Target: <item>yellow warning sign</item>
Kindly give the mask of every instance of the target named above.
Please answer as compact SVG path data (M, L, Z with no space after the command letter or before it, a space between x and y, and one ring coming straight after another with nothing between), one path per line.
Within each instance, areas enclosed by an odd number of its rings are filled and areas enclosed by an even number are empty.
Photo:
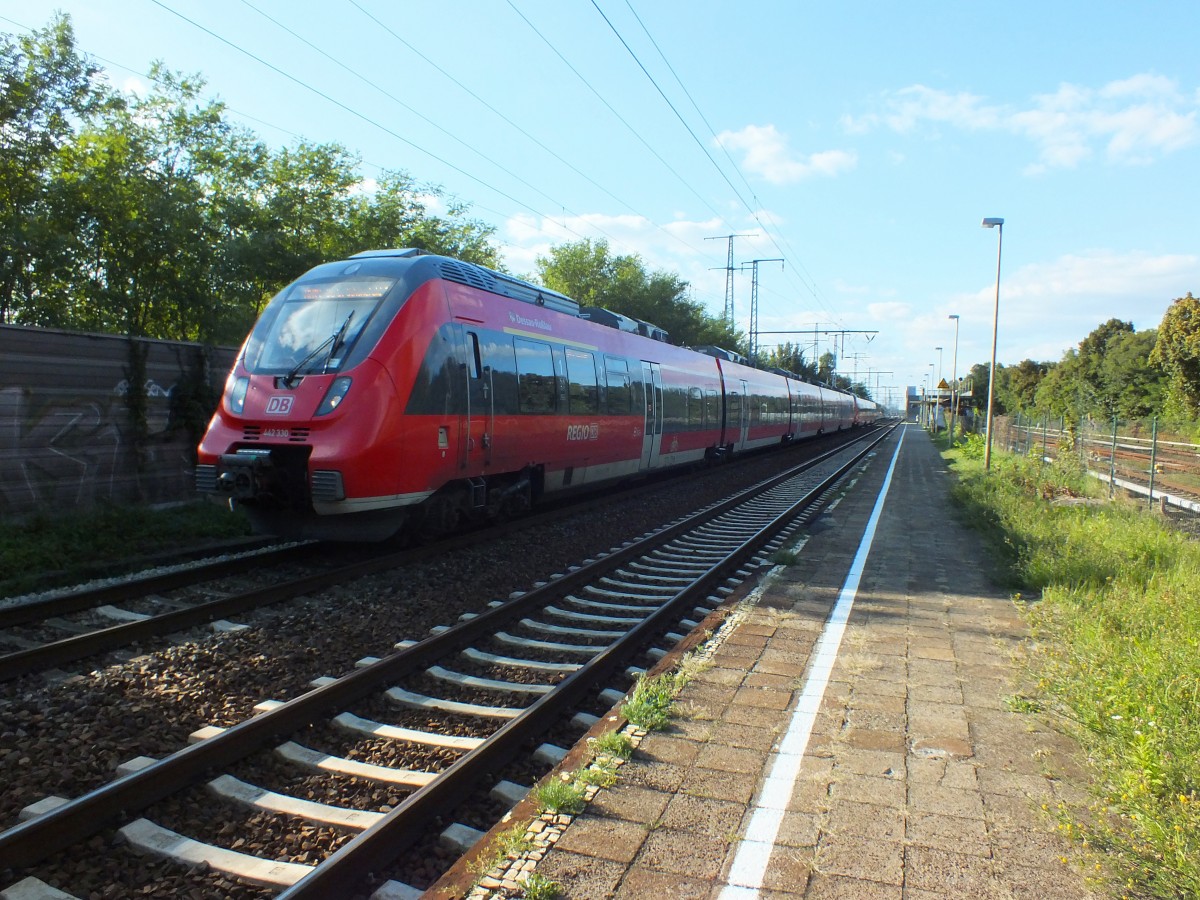
M949 386L945 379L942 379L937 386L937 390L945 390L949 388Z

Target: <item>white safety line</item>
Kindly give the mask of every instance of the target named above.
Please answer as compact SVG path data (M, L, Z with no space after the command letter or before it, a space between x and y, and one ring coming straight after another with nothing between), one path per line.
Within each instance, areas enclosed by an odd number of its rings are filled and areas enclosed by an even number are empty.
M739 846L720 900L750 900L759 896L777 836L800 771L801 765L831 674L857 592L897 462L904 435L903 429L881 489L840 595L816 645L800 697L769 773L761 789L745 835Z

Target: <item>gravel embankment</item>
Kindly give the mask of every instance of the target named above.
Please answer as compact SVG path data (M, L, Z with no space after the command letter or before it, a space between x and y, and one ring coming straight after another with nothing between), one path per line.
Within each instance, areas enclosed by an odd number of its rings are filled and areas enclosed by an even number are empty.
M313 677L345 673L362 657L387 655L397 641L424 636L433 625L452 624L462 612L475 611L566 568L766 477L799 457L788 451L713 470L704 481L669 482L635 500L613 502L550 525L534 527L494 543L441 557L400 571L373 576L253 614L248 631L221 635L197 634L170 647L55 684L37 677L0 686L0 827L12 827L21 808L48 795L74 797L111 779L116 765L136 756L162 757L184 746L189 733L206 725L231 725L251 715L253 705L265 699L288 699L308 690ZM297 860L306 852L303 829L295 837L279 834L280 847L295 844ZM384 789L377 809L395 801ZM142 868L158 868L145 860Z

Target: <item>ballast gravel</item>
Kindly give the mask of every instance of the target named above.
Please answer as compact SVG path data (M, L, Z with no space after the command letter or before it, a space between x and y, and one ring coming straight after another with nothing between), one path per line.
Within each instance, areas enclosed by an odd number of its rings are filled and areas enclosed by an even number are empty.
M347 673L361 657L388 655L397 641L423 638L433 626L453 624L463 612L475 612L602 552L703 507L798 460L791 449L712 469L704 480L666 481L651 493L587 509L576 516L400 570L375 575L254 613L246 619L248 631L200 635L131 659L56 681L38 676L0 685L0 828L15 826L20 809L50 795L74 797L113 779L116 766L137 756L162 757L185 746L190 733L208 725L229 726L253 715L253 707L265 699L286 700L308 691L314 677ZM116 855L99 835L88 853L70 853L36 869L37 875L81 897L154 896L191 897L253 897L264 893L211 874L181 879L179 868L121 851ZM284 820L264 821L257 833L275 857L315 863L313 846L341 843L342 838ZM395 804L402 793L379 785L344 785L344 792L323 778L311 778L311 798L383 811ZM404 764L405 751L330 733L326 736L367 761ZM373 700L356 712L390 724L424 728L423 715ZM293 789L308 779L276 763L250 761L246 770L262 772L265 787ZM203 813L178 801L177 822L204 819L203 832L221 834L219 802ZM449 861L431 858L425 867L431 881ZM0 871L0 888L19 880L26 872ZM464 718L462 734L478 735L478 726ZM526 705L530 698L512 696L514 705Z

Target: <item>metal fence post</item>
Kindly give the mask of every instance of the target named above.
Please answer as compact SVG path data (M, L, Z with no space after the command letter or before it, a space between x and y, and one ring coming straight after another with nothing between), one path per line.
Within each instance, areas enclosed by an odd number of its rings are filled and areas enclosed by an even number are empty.
M1153 508L1154 498L1154 487L1156 463L1157 439L1157 415L1152 418L1152 434L1150 464L1149 479L1149 495L1148 502L1150 507Z
M1112 435L1110 451L1110 471L1109 498L1112 499L1115 494L1115 457L1117 441L1117 433L1118 423L1117 416L1114 415L1113 422Z

